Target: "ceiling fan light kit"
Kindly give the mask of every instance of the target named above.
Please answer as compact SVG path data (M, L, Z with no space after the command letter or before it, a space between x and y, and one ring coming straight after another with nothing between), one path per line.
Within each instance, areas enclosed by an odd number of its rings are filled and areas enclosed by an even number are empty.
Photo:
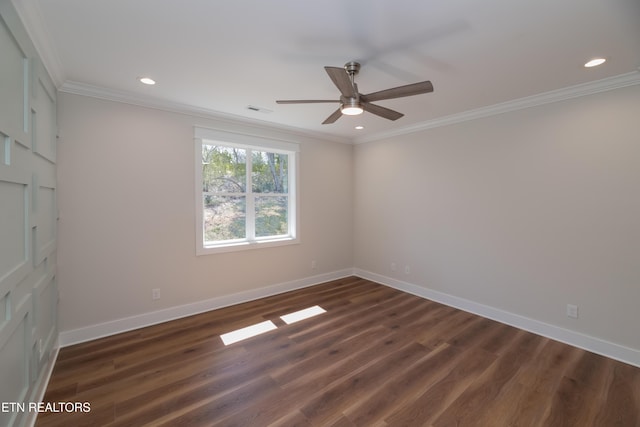
M342 114L349 115L356 115L363 114L364 110L358 100L354 98L350 98L343 102L340 108Z
M325 70L341 94L340 100L277 100L276 103L283 104L326 103L340 103L340 107L329 116L322 124L332 124L343 115L358 115L366 111L389 120L396 120L402 117L402 113L372 103L370 102L410 96L432 92L433 86L430 81L425 81L384 90L364 95L359 93L355 78L360 69L360 63L353 61L346 63L343 68L337 67L325 66Z

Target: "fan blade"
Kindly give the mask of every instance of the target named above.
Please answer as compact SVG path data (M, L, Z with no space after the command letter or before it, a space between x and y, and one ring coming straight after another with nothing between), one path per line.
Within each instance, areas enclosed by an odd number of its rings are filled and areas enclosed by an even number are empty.
M279 104L295 104L314 103L334 103L341 102L338 100L277 100L276 103Z
M335 85L340 91L343 96L347 98L353 98L357 96L357 92L354 88L348 74L344 68L325 66L324 68Z
M329 124L333 123L339 118L342 116L342 113L340 109L338 109L328 117L322 124Z
M434 87L430 81L421 82L384 90L365 95L361 95L361 99L366 102L370 102L382 100L391 99L410 96L432 92Z
M364 110L384 118L394 121L404 116L404 114L398 112L384 107L366 102L362 102L361 104Z

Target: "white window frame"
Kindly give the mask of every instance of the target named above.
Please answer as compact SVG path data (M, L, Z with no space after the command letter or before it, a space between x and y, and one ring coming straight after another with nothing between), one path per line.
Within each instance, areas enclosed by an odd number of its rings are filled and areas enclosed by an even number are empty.
M196 238L196 255L202 255L295 244L299 243L299 196L298 186L299 178L299 144L290 142L256 136L204 128L195 127L195 186ZM288 234L279 236L273 236L257 238L250 236L245 239L229 240L213 244L205 244L204 237L204 210L202 186L202 144L217 145L261 151L275 152L289 155L288 168ZM248 155L247 173L250 174L251 159ZM254 205L247 199L247 212ZM255 223L246 224L250 230L254 230ZM251 187L247 185L247 195L251 194Z

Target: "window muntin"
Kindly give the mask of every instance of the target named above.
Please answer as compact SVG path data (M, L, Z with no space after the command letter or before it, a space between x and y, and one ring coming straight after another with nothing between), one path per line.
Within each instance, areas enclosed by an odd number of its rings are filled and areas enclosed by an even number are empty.
M202 138L197 138L197 175L196 180L199 192L197 196L198 227L197 254L217 252L221 250L235 250L260 245L287 244L296 242L296 199L295 186L297 152L293 150L274 148L272 143L262 147L255 144L248 145ZM285 142L285 149L294 145Z

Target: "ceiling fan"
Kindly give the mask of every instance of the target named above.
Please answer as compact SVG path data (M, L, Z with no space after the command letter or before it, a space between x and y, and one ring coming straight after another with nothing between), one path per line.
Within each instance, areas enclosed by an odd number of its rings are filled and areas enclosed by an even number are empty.
M324 67L329 76L341 93L340 100L277 100L276 103L283 104L326 103L340 103L340 107L321 124L332 124L343 114L350 115L358 115L366 111L390 120L397 120L405 114L371 103L371 102L428 93L433 91L433 86L430 81L426 81L392 88L364 95L359 93L354 78L360 69L360 63L352 61L345 64L344 68L327 66Z

